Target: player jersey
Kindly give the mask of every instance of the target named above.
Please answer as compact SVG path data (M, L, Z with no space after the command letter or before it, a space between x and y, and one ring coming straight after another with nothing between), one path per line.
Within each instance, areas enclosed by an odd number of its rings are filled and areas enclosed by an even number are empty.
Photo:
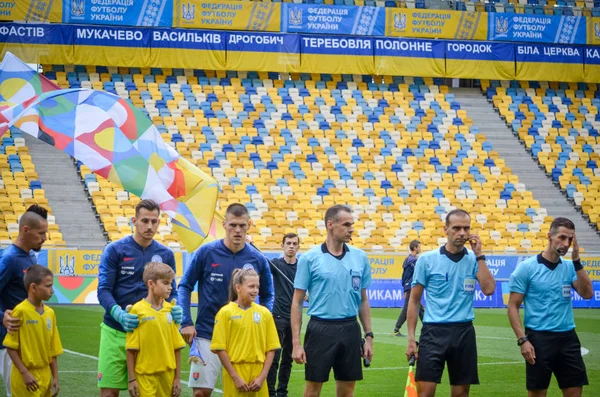
M54 310L44 304L42 314L38 313L34 305L26 299L13 309L12 316L21 319L21 326L17 331L7 334L4 342L4 346L17 351L23 363L27 369L40 369L47 368L55 357L62 354L63 350L56 322L56 318Z
M474 320L474 295L477 279L478 264L474 252L465 248L461 253L455 254L450 253L444 247L424 253L418 258L413 275L412 287L418 284L422 285L426 291L426 306L423 323L453 323L468 322Z
M103 251L99 268L98 293L98 300L105 310L104 323L114 329L124 332L122 327L110 314L112 308L116 303L124 310L127 305L136 303L147 296L147 287L142 278L145 265L150 262L161 262L167 264L176 272L176 267L174 255L170 249L155 240L144 250L134 239L132 235L109 244ZM176 285L174 280L170 301L175 295Z
M561 259L558 264L552 264L539 254L520 262L510 277L509 284L509 291L524 294L524 321L525 327L536 331L546 331L561 332L573 330L575 326L572 308L572 284L578 279L572 261Z
M259 296L261 304L271 310L273 309L274 292L271 272L266 258L255 248L246 243L241 251L234 253L226 247L222 239L202 245L194 254L178 286L178 303L183 309L183 315L182 327L193 325L191 317L190 306L191 295L198 283L198 308L195 328L197 332L198 337L211 340L213 331L215 316L220 308L228 303L229 286L233 270L237 268L252 268L258 273L260 281Z
M341 319L357 316L362 299L362 290L368 287L371 282L371 270L366 253L359 249L344 244L344 253L340 256L334 256L329 252L325 243L320 246L315 247L300 256L294 285L295 289L308 290L310 298L310 305L306 314L324 319Z
M288 264L283 258L276 258L271 260L271 264L277 268L272 270L275 298L273 309L273 315L288 319L290 318L291 307L294 290L293 283L297 269L297 263L293 264Z
M175 323L171 315L172 304L164 301L162 309L156 310L147 300L143 299L131 307L130 314L138 315L139 325L133 332L126 334L126 350L138 350L135 368L136 373L144 375L154 374L176 369L175 351L184 348L186 344L179 331L179 326Z
M4 315L4 311L13 309L20 303L27 299L27 292L25 288L23 279L25 271L32 265L36 264L35 257L15 245L12 245L4 250L0 259L0 320ZM2 343L7 331L0 321L0 344Z
M225 350L232 363L264 363L266 352L281 348L277 331L272 315L265 307L252 303L251 307L243 309L235 302L230 302L217 313L215 320L214 334L210 346L210 350Z

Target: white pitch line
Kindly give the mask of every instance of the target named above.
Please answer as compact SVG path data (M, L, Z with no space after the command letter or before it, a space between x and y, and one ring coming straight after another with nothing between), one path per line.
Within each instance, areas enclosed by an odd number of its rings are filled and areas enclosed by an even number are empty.
M91 359L97 361L98 361L98 357L81 353L73 351L66 349L62 349L65 351L64 352L74 355Z

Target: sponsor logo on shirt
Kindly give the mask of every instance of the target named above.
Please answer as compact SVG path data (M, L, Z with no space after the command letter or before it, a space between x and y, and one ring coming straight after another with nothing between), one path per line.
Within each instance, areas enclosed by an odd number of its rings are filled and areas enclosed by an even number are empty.
M146 316L148 317L143 317L142 319L142 323L146 323L144 322L155 320L155 317L153 316Z
M125 262L131 261L135 259L136 258L128 257L124 257L123 260Z
M134 273L135 267L133 266L122 266L121 269L121 274L124 275L133 275Z
M221 266L221 264L213 263L211 265L212 269L213 268Z
M33 324L38 324L38 320L28 320L27 319L26 324L35 325Z
M161 262L162 264L163 260L162 257L159 255L153 255L151 259L151 262Z
M231 316L230 319L233 320L242 319L242 316L240 315L233 315L235 316Z
M210 281L213 282L223 282L223 274L221 273L214 273L214 272L210 274Z

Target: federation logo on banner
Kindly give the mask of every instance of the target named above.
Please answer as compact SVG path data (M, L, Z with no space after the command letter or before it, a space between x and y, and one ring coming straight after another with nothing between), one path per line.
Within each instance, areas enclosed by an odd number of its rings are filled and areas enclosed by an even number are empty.
M594 34L596 38L600 40L600 23L596 22L594 24Z
M394 29L400 32L404 32L406 31L407 23L407 16L405 13L401 12L393 13L394 17Z
M290 8L289 13L289 24L293 26L301 26L302 24L302 9L300 8Z
M508 35L509 26L508 21L509 23L508 17L497 16L495 22L495 36L498 37L507 37Z
M83 17L85 14L85 0L72 0L71 15L74 17Z
M182 4L182 16L184 20L192 21L195 17L195 5L193 5L189 3L188 2L186 7L186 4Z

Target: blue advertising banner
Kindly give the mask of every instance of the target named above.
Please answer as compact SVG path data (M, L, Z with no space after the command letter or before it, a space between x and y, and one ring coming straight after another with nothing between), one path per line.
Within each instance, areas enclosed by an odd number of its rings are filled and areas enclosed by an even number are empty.
M444 60L445 54L443 41L434 40L404 39L387 38L383 39L375 39L375 51L374 49L376 73L382 75L413 75L415 70L419 70L419 75L425 77L438 76L444 73Z
M593 83L600 81L600 47L586 47L585 49L584 64L584 81L588 82Z
M400 308L404 305L404 300L401 280L380 280L374 280L368 290L369 303L371 307L384 308ZM507 306L509 297L508 282L497 281L494 294L486 297L481 290L478 283L474 293L474 304L475 308L503 308ZM591 300L587 300L583 299L572 289L572 303L574 308L600 308L600 282L593 281L594 294ZM427 301L426 291L425 290L423 301L426 307Z
M141 67L150 66L151 56L151 32L150 28L109 27L87 26L76 26L75 30L74 39L75 64L137 66Z
M291 33L310 33L327 34L383 36L385 29L386 13L385 8L377 7L337 6L302 4L287 4L282 4L281 31Z
M70 26L54 24L30 24L2 23L0 26L0 52L3 57L6 52L9 51L22 60L29 63L56 63L73 64L73 43L74 27Z
M227 56L226 69L231 70L244 70L265 71L278 70L290 72L295 72L299 71L300 63L300 36L294 34L266 33L233 32L228 34L227 49Z
M342 37L320 36L301 36L301 65L302 71L312 73L329 73L340 74L344 73L353 74L370 74L374 68L373 49L373 39L361 37Z
M128 26L143 26L154 27L158 26L171 27L173 24L173 0L63 0L63 23L78 23L101 24Z
M503 80L511 80L515 78L514 49L514 44L487 42L448 42L446 45L446 72L447 76L467 78L494 79L501 75Z
M582 81L584 76L583 63L583 59L584 47L572 46L565 46L538 44L516 44L516 80L536 80L578 82Z
M219 70L225 69L226 49L226 43L227 33L223 32L215 31L184 29L154 29L152 33L151 49L152 65L161 65L164 67Z
M585 17L577 16L560 16L501 13L490 13L488 20L488 40L530 42L538 42L564 44L586 44L586 22Z

